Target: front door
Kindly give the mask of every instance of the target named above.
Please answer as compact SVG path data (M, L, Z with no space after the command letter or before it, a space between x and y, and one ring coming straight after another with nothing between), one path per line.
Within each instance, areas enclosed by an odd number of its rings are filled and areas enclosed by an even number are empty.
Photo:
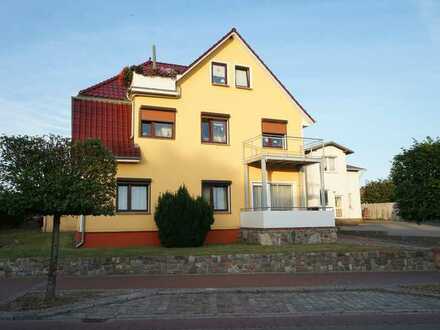
M342 207L342 196L335 196L335 215L337 218L341 218L343 216Z

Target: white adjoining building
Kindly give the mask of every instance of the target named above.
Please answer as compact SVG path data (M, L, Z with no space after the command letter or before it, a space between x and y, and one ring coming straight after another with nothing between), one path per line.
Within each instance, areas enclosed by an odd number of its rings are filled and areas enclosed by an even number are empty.
M324 194L321 195L321 183L319 173L319 164L310 165L311 169L307 171L307 185L308 207L316 206L317 207L323 204L334 209L336 220L362 220L362 215L360 193L360 178L365 169L355 166L347 164L346 156L355 153L348 148L332 141L310 148L307 152L311 155L318 154L324 158L323 164L324 168ZM321 204L322 195L326 201Z

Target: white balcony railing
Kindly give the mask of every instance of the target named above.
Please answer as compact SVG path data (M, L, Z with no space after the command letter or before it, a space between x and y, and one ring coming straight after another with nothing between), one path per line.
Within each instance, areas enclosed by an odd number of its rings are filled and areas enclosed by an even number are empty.
M263 156L268 157L277 157L294 158L296 157L305 158L309 157L314 158L319 158L323 155L310 152L313 150L318 149L323 152L324 141L321 139L285 136L265 134L262 134L247 140L243 142L243 160L246 161L253 160Z

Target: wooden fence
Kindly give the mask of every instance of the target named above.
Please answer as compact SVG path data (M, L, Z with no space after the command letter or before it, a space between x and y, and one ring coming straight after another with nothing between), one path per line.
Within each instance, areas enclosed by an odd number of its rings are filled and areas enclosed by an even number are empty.
M397 221L401 219L398 215L398 210L397 203L373 203L369 204L365 202L362 206L362 213L363 219L368 220L392 220Z

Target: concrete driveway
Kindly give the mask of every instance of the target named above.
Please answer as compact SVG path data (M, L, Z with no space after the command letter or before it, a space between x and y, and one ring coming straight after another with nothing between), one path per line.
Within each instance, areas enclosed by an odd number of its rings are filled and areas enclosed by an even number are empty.
M434 225L423 224L419 225L417 223L399 222L390 221L388 222L368 222L360 224L356 226L343 226L339 228L343 232L364 232L379 233L390 236L411 237L431 237L433 238L438 237L440 242L440 226Z

